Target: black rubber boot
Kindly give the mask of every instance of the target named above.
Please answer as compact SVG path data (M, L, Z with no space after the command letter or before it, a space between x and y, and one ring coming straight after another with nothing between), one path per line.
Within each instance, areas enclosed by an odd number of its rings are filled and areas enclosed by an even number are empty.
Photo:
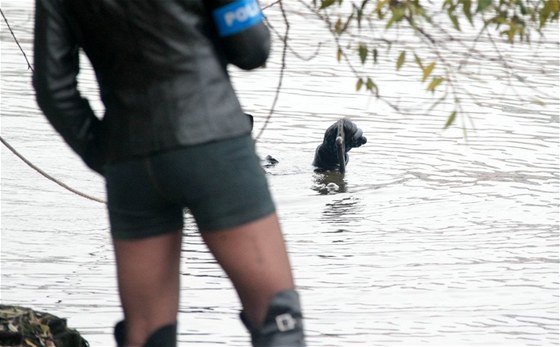
M242 321L251 334L252 346L255 347L305 347L304 329L302 319L302 315L298 293L294 290L287 290L279 293L271 300L263 325L257 329L253 328L242 311L240 315Z
M150 335L144 345L144 347L176 347L177 324L170 324L160 328ZM124 347L126 340L126 330L125 321L120 321L122 322L117 323L114 329L114 337L118 347Z
M150 335L143 347L176 347L177 343L177 324L170 324L160 328Z
M113 335L118 347L122 347L125 345L126 339L126 330L125 321L120 321L115 325Z

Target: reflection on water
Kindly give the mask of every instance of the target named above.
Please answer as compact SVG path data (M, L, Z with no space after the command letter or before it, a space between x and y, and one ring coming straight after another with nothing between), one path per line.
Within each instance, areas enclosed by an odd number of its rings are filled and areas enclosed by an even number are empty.
M315 174L315 183L313 186L313 190L315 190L321 194L326 195L324 194L339 193L343 193L347 192L347 187L344 175L337 171L328 171L324 172L318 171Z
M306 62L289 55L284 88L275 113L257 148L263 159L269 154L279 162L265 168L278 208L304 304L310 346L457 345L558 345L559 305L559 160L558 45L536 45L531 48L505 47L520 77L536 82L536 88L509 84L499 67L486 67L492 81L472 81L471 88L479 93L479 103L470 103L467 96L461 95L476 127L465 142L461 129L441 130L448 111L434 111L427 115L419 105L430 102L406 76L396 75L392 67L376 68L377 78L387 88L383 91L408 111L402 115L366 95L354 93L355 80L345 66L337 64L329 41L323 42L318 58ZM105 206L73 195L35 173L2 146L2 265L1 302L16 303L68 317L70 326L78 328L94 346L113 346L111 328L121 318ZM35 105L27 64L3 25L0 39L2 46L2 136L34 163L63 182L98 197L104 197L103 180L83 166L55 134ZM237 317L239 303L228 280L201 242L191 218L187 216L183 253L179 338L183 346L248 346L248 337ZM352 150L345 176L336 172L316 173L311 164L316 146L322 141L324 130L343 115L352 118L368 138L368 144ZM280 47L276 45L268 68L248 73L232 69L232 76L244 107L255 116L255 129L262 127L275 91L280 63ZM27 54L32 54L31 40L33 0L4 0L1 6ZM324 35L323 28L293 12L294 47L312 55L318 47L311 43ZM101 110L92 73L86 65L79 85L97 110ZM519 94L544 100L546 108L519 100ZM279 14L271 11L271 21Z

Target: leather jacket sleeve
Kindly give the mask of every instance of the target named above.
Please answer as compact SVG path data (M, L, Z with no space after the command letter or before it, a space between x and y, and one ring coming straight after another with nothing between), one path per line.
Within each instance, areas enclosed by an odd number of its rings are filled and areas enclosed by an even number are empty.
M271 42L269 29L264 23L264 16L257 0L247 0L243 1L229 0L205 0L204 3L208 12L208 16L213 18L216 32L220 39L220 44L229 63L245 70L251 70L263 66L267 61L270 51Z
M100 146L101 122L95 115L87 100L80 95L77 86L77 77L79 70L79 46L64 15L62 0L36 0L34 39L34 62L33 85L35 89L38 104L51 124L67 143L84 161L91 168L100 173L103 164L102 153Z

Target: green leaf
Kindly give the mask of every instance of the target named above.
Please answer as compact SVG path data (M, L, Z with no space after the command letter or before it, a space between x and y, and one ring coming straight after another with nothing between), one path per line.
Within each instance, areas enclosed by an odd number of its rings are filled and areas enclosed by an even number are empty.
M341 18L338 18L337 23L336 21L334 29L335 33L340 34L342 31L342 22Z
M378 53L377 48L374 48L372 52L373 58L373 62L376 63L377 63Z
M463 0L463 12L465 16L471 25L473 25L472 11L471 8L471 0Z
M540 106L546 106L546 103L543 101L539 99L535 98L531 99L533 100L529 100L533 103Z
M321 5L319 9L324 9L334 4L335 2L335 0L321 0Z
M516 26L512 23L510 23L510 25L509 29L501 33L505 33L506 34L508 38L508 42L510 43L514 43L514 37L516 33Z
M370 78L368 76L366 83L366 89L370 91L376 95L376 97L379 97L379 90L377 86L374 81Z
M381 11L382 8L388 4L390 0L380 0L382 1L378 1L377 6L376 4L375 12L377 12Z
M345 19L345 24L340 17L337 21L334 28L335 33L339 35L346 31L354 17L354 13L352 13L349 17Z
M523 16L525 16L529 14L529 13L526 6L522 3L524 2L518 1L517 5L519 6L520 11Z
M343 53L341 48L339 47L337 50L337 61L340 62L342 57L342 53Z
M415 54L414 53L415 61L419 67L423 70L424 70L424 68L421 60L419 56Z
M387 29L391 27L395 22L399 22L400 21L404 18L405 14L405 10L402 8L392 8L392 12L393 14L392 16L387 23L385 28Z
M397 16L395 15L393 15L389 20L386 25L385 28L387 29L391 27L397 20Z
M545 4L541 10L540 8L539 14L540 28L542 29L546 23L550 16L553 20L554 19L558 20L558 17L560 9L560 1L558 0L547 0Z
M461 31L461 30L458 18L456 15L451 12L448 12L448 15L454 27L457 31Z
M367 58L368 52L368 48L366 44L360 43L359 48L359 53L360 59L362 64L364 64Z
M478 0L477 2L477 6L476 13L483 12L489 8L492 4L492 0Z
M356 91L359 91L362 87L364 82L363 79L359 78L361 79L358 79L356 86Z
M363 11L362 9L358 9L357 12L357 18L358 28L361 29L361 23L363 16Z
M396 66L397 70L401 70L400 69L404 63L406 58L406 51L402 51L399 56L397 60Z
M372 90L376 85L371 78L368 77L366 83L366 89L368 90Z
M435 92L435 90L444 80L444 78L440 77L434 77L430 83L427 88L428 91Z
M434 69L436 65L436 63L435 62L431 62L427 67L423 69L423 77L422 82L425 82L430 75Z
M453 111L448 118L444 127L444 129L446 129L451 126L454 122L456 118L457 112L458 111Z

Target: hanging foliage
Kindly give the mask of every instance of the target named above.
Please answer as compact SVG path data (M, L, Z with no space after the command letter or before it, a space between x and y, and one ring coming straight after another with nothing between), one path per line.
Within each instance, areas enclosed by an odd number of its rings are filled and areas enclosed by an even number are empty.
M434 106L448 99L454 107L443 128L449 128L463 112L459 96L460 80L466 73L462 68L471 57L480 54L477 45L479 41L486 40L494 47L499 62L512 76L510 65L499 51L498 41L511 44L529 44L536 38L543 39L544 29L549 23L558 22L560 11L560 0L444 0L440 1L404 0L297 0L326 24L336 43L336 58L338 62L348 64L356 76L356 91L369 91L380 98L380 89L374 81L369 64L377 64L382 58L384 62L394 60L395 72L403 71L407 66L417 70L420 83L425 85L425 90L438 96ZM464 52L458 63L449 57L458 55L458 51L449 48L449 42L463 43ZM405 45L401 43L400 37L417 38L414 44ZM397 53L391 50L392 46L399 46ZM397 110L398 107L383 99Z

